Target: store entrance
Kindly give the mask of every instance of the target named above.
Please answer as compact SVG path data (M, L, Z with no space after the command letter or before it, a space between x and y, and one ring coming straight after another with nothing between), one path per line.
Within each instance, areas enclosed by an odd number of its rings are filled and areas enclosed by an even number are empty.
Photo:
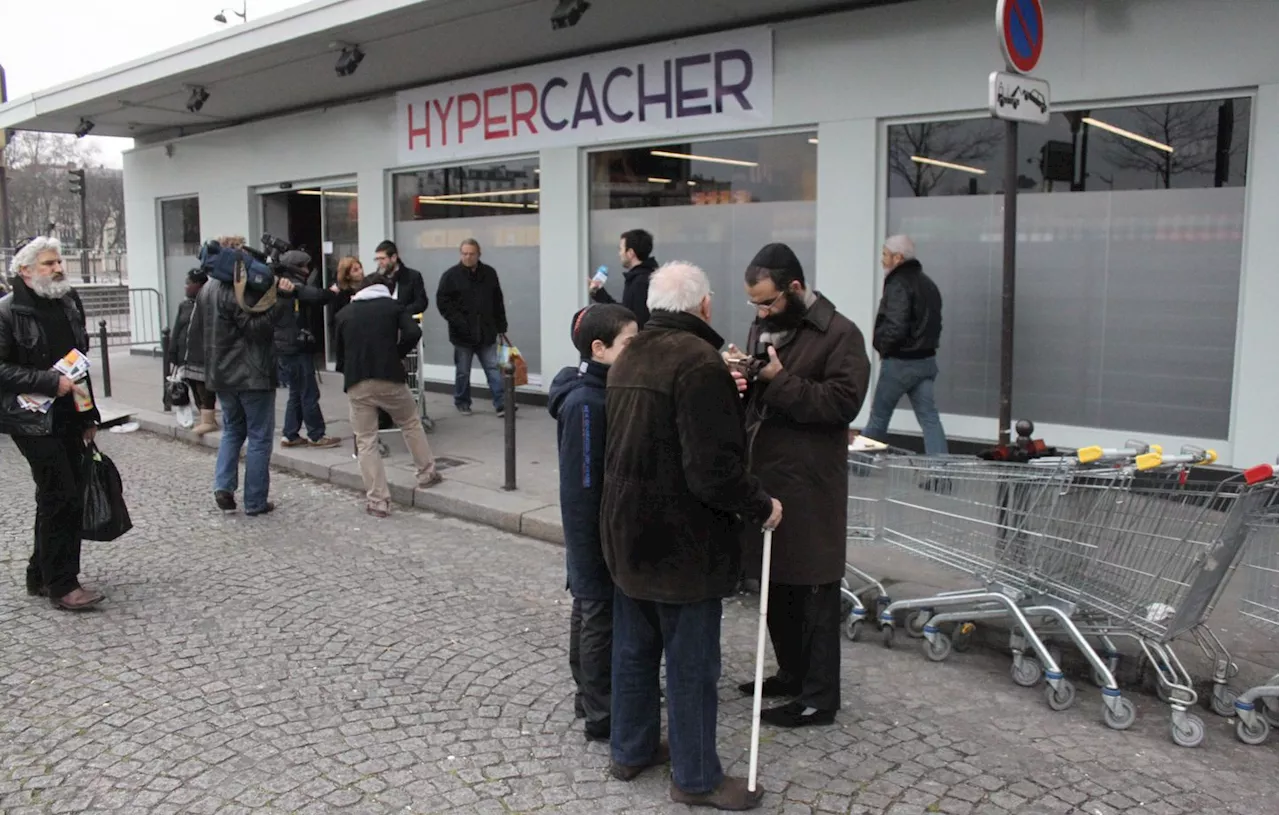
M355 185L305 187L261 194L263 231L286 241L293 247L304 251L311 257L309 285L324 289L335 283L338 260L347 255L358 256L358 198ZM334 360L332 336L333 318L332 308L307 310L303 324L317 340L317 368L330 367Z

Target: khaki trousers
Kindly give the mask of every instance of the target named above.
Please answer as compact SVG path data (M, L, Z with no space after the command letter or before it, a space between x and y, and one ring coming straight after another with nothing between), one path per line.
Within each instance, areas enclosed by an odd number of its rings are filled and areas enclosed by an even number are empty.
M381 380L364 380L351 387L347 394L350 405L350 420L355 435L358 459L369 504L380 509L389 509L391 496L377 442L379 409L385 411L402 432L417 469L418 486L426 486L436 475L435 462L418 414L418 408L406 383Z

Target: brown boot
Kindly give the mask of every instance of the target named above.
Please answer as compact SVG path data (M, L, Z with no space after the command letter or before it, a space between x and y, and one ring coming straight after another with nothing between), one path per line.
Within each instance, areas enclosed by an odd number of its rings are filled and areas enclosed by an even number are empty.
M670 750L667 742L662 742L647 763L636 765L626 765L615 762L611 762L610 772L613 777L622 781L630 781L637 777L648 768L670 763Z
M200 421L192 429L192 433L200 436L219 430L216 420L216 414L214 410L210 410L200 409Z
M727 776L716 789L706 793L698 794L687 793L672 784L670 788L670 797L673 802L699 807L708 807L728 811L743 811L759 807L763 797L763 792L758 783L756 792L747 791L747 779Z

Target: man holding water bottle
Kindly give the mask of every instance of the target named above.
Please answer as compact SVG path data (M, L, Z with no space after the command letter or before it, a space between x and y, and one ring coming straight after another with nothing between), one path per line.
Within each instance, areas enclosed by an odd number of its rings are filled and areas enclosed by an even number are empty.
M624 283L622 304L636 316L639 328L643 329L649 320L650 314L647 302L651 276L658 266L652 256L653 246L653 235L642 229L634 229L621 234L619 244L619 257L624 270ZM601 266L589 281L589 289L592 299L599 303L614 303L618 302L604 288L608 273L607 267Z

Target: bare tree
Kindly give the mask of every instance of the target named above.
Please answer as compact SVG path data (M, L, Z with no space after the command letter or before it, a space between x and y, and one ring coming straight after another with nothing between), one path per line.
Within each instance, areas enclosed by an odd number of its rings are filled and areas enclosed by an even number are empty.
M20 131L9 141L5 154L9 169L10 220L15 239L47 233L50 224L56 224L58 233L91 247L108 249L125 244L122 171L103 167L98 149L91 143L82 142L69 135ZM71 192L67 168L86 167L86 207L88 211L87 235L80 236L80 214L78 197ZM116 227L112 246L103 246L103 228L109 221Z
M1153 174L1158 188L1169 189L1174 176L1184 173L1215 173L1219 129L1218 108L1221 102L1174 103L1134 107L1132 125L1126 121L1127 128L1142 136L1170 147L1172 151L1163 150L1124 136L1103 131L1108 161L1116 168ZM1239 151L1245 140L1233 139L1229 154L1234 157ZM1237 126L1241 126L1238 108L1233 115Z
M912 156L959 164L981 162L989 158L1000 144L1003 136L999 124L984 120L937 122L893 126L889 128L889 157L890 171L903 179L916 197L927 197L953 170L912 160Z

